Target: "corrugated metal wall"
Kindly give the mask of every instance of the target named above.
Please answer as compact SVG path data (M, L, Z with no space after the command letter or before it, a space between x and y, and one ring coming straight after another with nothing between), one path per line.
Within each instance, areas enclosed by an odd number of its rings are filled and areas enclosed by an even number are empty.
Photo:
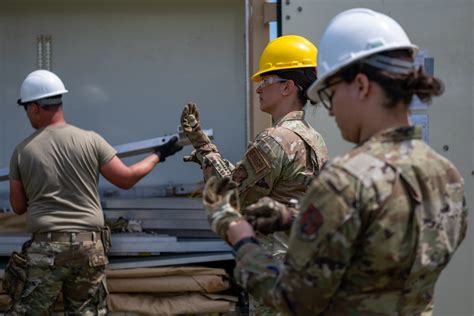
M7 0L0 3L0 167L7 167L14 146L33 131L28 122L23 110L15 106L21 82L29 72L35 69L37 64L36 38L40 35L52 35L52 71L60 75L70 92L65 97L65 113L68 121L83 128L97 131L113 145L142 140L176 132L182 108L187 101L196 101L201 109L202 124L206 128L213 128L216 142L224 156L233 161L240 160L246 147L245 50L245 14L243 2L236 0L205 0L201 1L183 0L117 0L92 0L46 1L27 0L13 1ZM193 164L183 164L181 157L192 150L189 146L159 167L140 184L195 183L202 179L200 168Z

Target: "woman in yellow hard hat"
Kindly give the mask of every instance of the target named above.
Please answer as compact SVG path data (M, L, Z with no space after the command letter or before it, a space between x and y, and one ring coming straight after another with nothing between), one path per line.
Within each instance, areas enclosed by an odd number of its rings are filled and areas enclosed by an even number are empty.
M221 177L230 177L237 183L240 194L240 203L243 209L253 203L265 203L267 199L271 198L287 206L294 206L305 192L310 181L319 171L328 158L326 146L322 137L304 119L303 109L307 102L306 89L317 79L316 70L317 47L303 37L294 35L278 37L267 45L261 56L258 70L251 79L260 83L256 90L259 95L261 111L271 114L274 125L260 133L248 148L243 158L235 167L221 156L217 148L203 132L200 126L197 106L191 103L186 105L182 113L181 122L182 127L195 149L191 156L185 157L185 161L195 161L202 167L205 180L214 175ZM289 229L295 214L291 212L285 212L287 208L281 208L282 212L276 211L264 217L254 213L248 214L248 219L260 233L259 238L262 244L276 256L282 257L285 253L287 236L284 231ZM256 314L274 314L261 305L252 311Z

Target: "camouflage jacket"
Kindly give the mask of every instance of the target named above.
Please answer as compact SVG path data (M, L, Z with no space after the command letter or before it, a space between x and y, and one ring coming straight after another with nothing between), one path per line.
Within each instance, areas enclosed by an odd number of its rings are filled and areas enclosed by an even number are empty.
M301 211L292 226L287 255L283 263L277 262L266 256L257 244L246 244L237 251L235 275L239 283L255 297L260 298L268 305L287 314L308 315L431 315L433 307L433 294L436 280L465 236L467 225L467 208L465 203L463 179L453 165L420 140L422 130L412 127L382 131L347 154L328 163L311 185L301 204Z
M240 200L242 209L264 196L269 196L282 203L289 204L290 199L298 199L302 197L314 175L318 173L323 164L327 161L327 148L321 135L317 132L303 119L304 111L295 111L289 113L271 127L260 133L248 148L243 159L234 167L218 153L212 152L205 155L202 160L202 164L205 181L213 174L221 177L231 176L233 180L239 183Z

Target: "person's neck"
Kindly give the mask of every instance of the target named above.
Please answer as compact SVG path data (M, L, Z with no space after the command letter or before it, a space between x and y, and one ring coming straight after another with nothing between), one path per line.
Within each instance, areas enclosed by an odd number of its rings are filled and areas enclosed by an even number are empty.
M57 125L66 124L66 123L63 112L55 112L50 115L47 116L39 123L38 128L42 128L53 125Z
M398 104L395 108L391 109L383 109L378 112L372 112L373 114L367 120L360 132L360 143L368 139L381 131L393 128L401 127L406 126L410 126L409 112L404 104Z
M302 109L301 105L296 103L290 103L292 104L283 105L279 107L272 113L271 114L274 123L279 121L285 116L289 113L295 111L301 111Z

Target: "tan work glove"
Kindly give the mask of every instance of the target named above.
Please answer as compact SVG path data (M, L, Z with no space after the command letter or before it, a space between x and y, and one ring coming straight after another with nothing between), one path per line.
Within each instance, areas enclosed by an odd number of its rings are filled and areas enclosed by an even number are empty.
M194 148L199 149L205 145L211 143L209 138L203 131L200 125L199 112L196 103L189 102L184 108L181 115L181 126L185 134L188 138L192 144Z
M278 202L268 197L263 197L253 204L241 211L246 220L252 225L255 230L265 234L272 233L278 231L282 231L290 228L296 213L295 209Z
M215 176L212 176L206 183L203 193L203 203L207 213L207 217L212 230L219 235L219 236L227 241L227 231L231 222L241 219L242 217L239 212L240 208L238 196L237 184L228 178L219 179Z
M183 161L186 162L194 162L200 165L201 165L201 162L198 157L198 153L196 149L195 149L190 153L192 154L183 157Z

